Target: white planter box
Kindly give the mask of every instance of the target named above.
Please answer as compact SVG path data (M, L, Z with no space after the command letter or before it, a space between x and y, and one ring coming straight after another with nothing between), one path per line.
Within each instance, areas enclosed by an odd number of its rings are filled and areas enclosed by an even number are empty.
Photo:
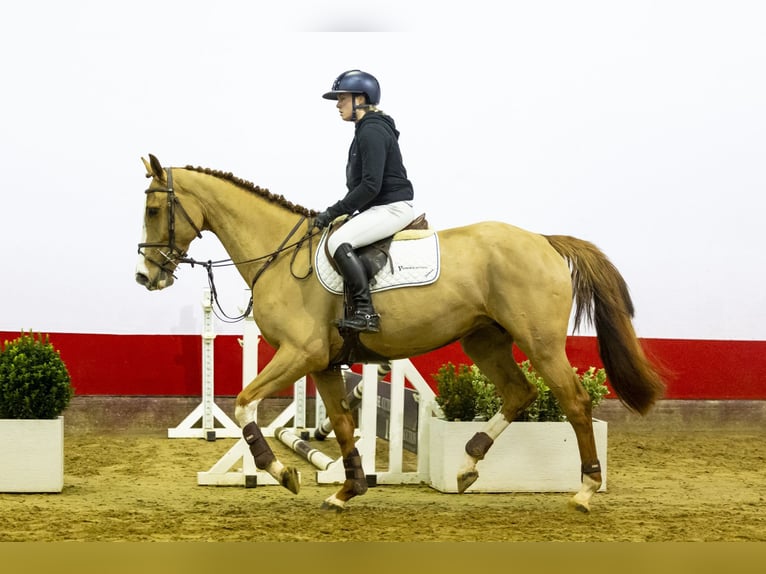
M581 464L574 430L568 422L513 422L498 438L477 466L480 478L465 492L578 492L581 484ZM429 438L430 448L430 485L441 492L457 492L457 474L465 459L465 443L477 432L481 431L486 423L480 422L449 422L435 417L430 420ZM607 480L607 422L593 419L597 451L602 470L602 484L600 491L606 490Z
M55 419L0 419L0 492L61 492L63 488L64 468L64 433L63 416Z

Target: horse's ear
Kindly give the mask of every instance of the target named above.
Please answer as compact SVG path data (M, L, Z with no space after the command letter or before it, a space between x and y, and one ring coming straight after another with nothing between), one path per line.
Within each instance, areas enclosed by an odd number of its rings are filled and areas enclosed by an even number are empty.
M158 159L153 154L149 154L149 161L142 157L142 161L144 164L147 171L146 177L153 177L161 181L164 180L164 171Z
M148 178L153 177L152 169L149 162L143 157L141 157L141 159L145 167L146 171L146 177Z
M152 154L149 154L150 162L154 175L159 179L164 179L164 171L157 157Z

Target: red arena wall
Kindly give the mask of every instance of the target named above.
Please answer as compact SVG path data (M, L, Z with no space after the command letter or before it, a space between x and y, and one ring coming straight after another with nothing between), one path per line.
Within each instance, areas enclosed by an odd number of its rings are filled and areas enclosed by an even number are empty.
M50 333L50 341L59 351L68 368L77 395L167 395L192 396L201 394L202 338L198 335L127 335ZM669 373L665 398L714 400L737 399L766 400L766 341L691 340L671 339L641 339L646 352ZM232 335L217 335L214 342L214 364L215 394L221 396L237 395L242 386L242 354L239 337ZM432 375L447 361L457 364L470 362L457 343L411 359L425 379L433 384ZM568 340L568 355L573 365L582 371L591 366L601 367L595 337L572 336ZM259 347L259 370L270 360L275 351L261 340ZM17 338L21 333L0 331L0 341ZM515 359L520 361L525 358L518 352Z

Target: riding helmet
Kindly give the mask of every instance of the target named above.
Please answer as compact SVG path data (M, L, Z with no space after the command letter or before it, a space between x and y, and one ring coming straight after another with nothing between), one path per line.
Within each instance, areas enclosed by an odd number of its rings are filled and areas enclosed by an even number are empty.
M344 72L336 78L332 85L331 91L324 94L323 98L331 100L338 100L338 94L344 93L363 94L367 97L367 103L374 106L380 102L380 86L376 78L370 74L362 71L354 69Z

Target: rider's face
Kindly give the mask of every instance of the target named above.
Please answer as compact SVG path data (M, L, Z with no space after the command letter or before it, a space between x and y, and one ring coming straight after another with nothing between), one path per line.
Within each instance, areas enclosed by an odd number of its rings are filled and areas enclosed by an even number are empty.
M343 93L338 95L336 107L338 108L341 118L345 121L353 121L353 111L352 98L356 97L362 99L364 97L348 93ZM357 104L361 103L359 100Z

